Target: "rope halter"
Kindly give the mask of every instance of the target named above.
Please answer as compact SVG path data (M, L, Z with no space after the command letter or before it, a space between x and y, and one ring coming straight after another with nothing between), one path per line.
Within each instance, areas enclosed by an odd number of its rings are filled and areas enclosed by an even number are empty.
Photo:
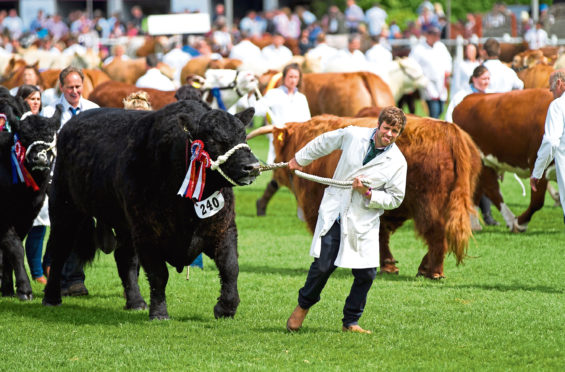
M51 153L54 158L56 155L56 134L51 142L39 141L32 142L28 147L25 155L26 161L30 162L29 155L32 149L36 146L45 146L45 148L37 152L37 157L42 161L46 163L48 162L49 157L48 153ZM35 166L31 169L42 168Z
M239 185L228 176L224 173L220 166L225 163L232 154L239 149L245 148L250 149L249 145L246 143L239 143L229 150L223 155L218 156L216 161L212 160L211 170L216 170L229 182L235 186Z

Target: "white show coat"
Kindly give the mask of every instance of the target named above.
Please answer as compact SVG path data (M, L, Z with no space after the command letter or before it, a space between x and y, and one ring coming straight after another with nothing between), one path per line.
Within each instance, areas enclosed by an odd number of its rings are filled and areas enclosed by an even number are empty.
M556 172L561 204L565 213L565 137L564 133L565 117L565 93L559 98L555 99L549 106L545 124L544 135L540 147L538 151L534 169L531 176L541 180L544 171L555 157Z
M415 59L421 65L424 75L430 80L423 92L423 98L426 100L434 100L438 99L442 101L446 101L448 97L448 90L446 84L446 75L451 73L452 69L452 58L446 46L440 41L435 42L431 47L426 41L422 41L413 48L409 56Z
M139 77L135 84L138 88L151 88L160 90L165 91L170 91L177 90L173 82L156 68L150 68L143 76Z
M330 186L326 188L318 213L318 218L310 252L313 257L320 257L321 237L327 233L340 215L341 238L339 251L334 264L339 267L352 268L373 268L379 266L379 236L380 216L386 210L397 208L403 200L405 193L407 166L406 159L394 143L364 166L363 162L375 129L350 126L345 128L325 133L311 141L302 149L295 154L295 158L299 165L306 166L314 160L341 148L342 153L333 177L334 180L350 181L360 176L369 181L372 189L372 195L370 201L351 188L341 188Z
M492 93L503 93L515 90L523 89L524 85L523 81L519 79L515 71L504 65L499 59L492 59L484 62L483 64L489 71L491 76L488 88Z
M288 122L303 122L311 119L311 116L306 96L296 90L293 94L289 94L286 87L283 85L277 88L269 90L262 99L256 102L254 106L255 110L255 116L259 116L264 117L268 111L272 121L270 124L277 125L283 125ZM267 163L273 163L275 158L275 152L271 133L268 137L270 141Z

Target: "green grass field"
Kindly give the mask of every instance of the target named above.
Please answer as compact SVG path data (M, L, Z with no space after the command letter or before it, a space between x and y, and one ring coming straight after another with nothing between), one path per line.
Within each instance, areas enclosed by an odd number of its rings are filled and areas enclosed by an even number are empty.
M192 269L190 281L171 268L167 290L170 321L149 321L147 311L129 312L124 310L123 292L112 256L101 254L86 272L89 297L65 298L59 308L42 307L42 285L33 283L35 300L25 303L13 298L0 298L0 371L80 371L107 370L134 371L203 370L224 371L247 370L441 370L563 370L565 362L565 228L561 211L548 198L544 208L535 215L526 233L514 236L503 227L489 227L475 236L464 264L456 267L454 256L446 257L445 280L435 281L415 277L418 266L427 249L414 232L412 223L407 223L391 239L393 252L399 261L400 274L396 276L378 276L371 290L361 325L373 331L372 335L341 333L342 308L352 282L350 270L338 269L330 279L319 304L312 308L300 333L288 334L284 323L296 305L298 289L303 285L311 259L308 254L311 237L304 224L297 219L294 197L287 189L280 190L271 203L264 218L255 218L255 202L270 179L270 174L264 174L252 186L236 188L240 270L239 283L241 303L234 319L214 319L213 310L219 291L219 279L214 263L206 257L204 270ZM507 176L503 188L508 205L516 213L521 213L529 202L512 176ZM265 159L266 141L260 137L250 143L260 158ZM140 280L143 296L149 299L147 280ZM495 218L503 220L496 210Z

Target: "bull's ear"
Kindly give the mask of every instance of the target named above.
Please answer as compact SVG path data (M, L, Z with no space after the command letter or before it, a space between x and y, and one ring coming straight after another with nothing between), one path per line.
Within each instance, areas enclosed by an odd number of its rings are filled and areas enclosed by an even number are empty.
M12 132L16 133L19 132L20 128L20 119L15 115L11 106L7 105L4 108L4 113L10 126Z
M197 132L198 128L198 122L194 120L192 116L189 115L184 113L181 113L177 115L178 122L182 129L187 133L190 138L194 138Z
M235 114L235 118L236 117L246 126L248 126L253 118L255 111L253 107L251 107L239 113Z
M61 117L63 109L63 107L61 104L57 104L55 108L55 111L50 120L51 125L54 127L55 131L58 131L60 127L61 123Z

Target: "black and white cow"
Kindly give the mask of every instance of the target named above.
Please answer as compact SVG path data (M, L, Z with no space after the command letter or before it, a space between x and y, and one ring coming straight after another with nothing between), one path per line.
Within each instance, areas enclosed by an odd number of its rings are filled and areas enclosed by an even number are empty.
M151 319L168 319L165 291L168 278L167 262L180 271L203 252L215 261L220 273L221 293L214 310L215 317L233 317L239 303L238 289L237 232L235 221L233 186L250 184L258 174L258 161L246 144L245 126L252 118L254 112L252 108L234 116L223 111L211 109L204 103L195 101L180 101L155 112L135 111L106 108L86 111L70 120L59 133L57 148L58 155L50 201L51 232L47 247L53 254L51 270L43 302L46 306L61 304L60 279L63 263L73 249L84 263L93 259L97 246L109 240L93 239L108 234L98 234L101 226L112 227L117 241L115 256L126 297L126 309L143 309L147 306L139 291L137 280L138 259L146 273L151 288L149 315ZM207 170L201 204L177 195L190 163L190 148L199 139L212 161L212 168Z
M0 92L0 110L7 118L7 125L0 132L0 260L1 290L2 296L14 296L13 274L15 274L16 294L22 300L32 300L32 291L24 264L24 251L22 240L30 229L43 204L50 177L50 171L54 156L55 136L60 124L61 107L58 108L52 118L45 118L38 115L26 115L23 121L19 119L27 108L22 101Z

